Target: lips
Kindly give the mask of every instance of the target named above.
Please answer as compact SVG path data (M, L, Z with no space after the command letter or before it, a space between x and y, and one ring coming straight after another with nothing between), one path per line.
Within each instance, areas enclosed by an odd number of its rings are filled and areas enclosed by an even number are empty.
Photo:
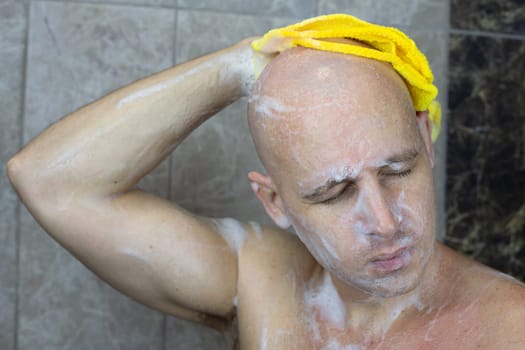
M404 267L407 263L410 256L409 248L404 247L396 250L394 252L381 254L374 257L369 263L372 268L373 269L382 274L396 271Z
M401 248L400 248L391 253L386 253L380 254L373 258L372 261L372 262L379 261L389 260L394 258L402 254L405 249L406 251L407 247L403 247Z

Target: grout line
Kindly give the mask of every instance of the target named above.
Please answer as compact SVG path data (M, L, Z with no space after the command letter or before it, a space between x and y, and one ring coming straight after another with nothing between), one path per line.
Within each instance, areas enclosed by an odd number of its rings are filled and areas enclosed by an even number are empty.
M493 38L502 39L521 40L525 40L525 35L514 34L495 32L483 31L475 30L471 30L455 29L451 28L450 31L451 34L467 35L472 36L486 37Z
M23 51L21 79L22 84L21 89L20 108L18 124L19 128L19 140L18 149L21 149L24 143L25 115L26 104L27 86L28 57L29 53L29 38L32 1L28 1L24 3L25 19L24 47ZM21 225L21 221L22 209L20 200L18 200L15 211L16 222L15 235L16 248L15 259L15 273L16 277L15 294L14 336L14 349L17 350L19 346L20 314L21 269L20 267Z
M14 319L14 349L17 350L18 349L20 321L19 311L20 299L19 295L20 289L20 234L21 208L21 204L19 199L15 208L16 227L14 231L15 235L15 272L16 280L15 284Z
M178 11L175 7L173 14L174 18L173 24L172 39L173 37L172 43L173 43L171 59L171 67L175 66L176 62L176 51L177 37L176 35L177 31L178 15ZM167 198L170 202L173 200L172 195L172 170L173 156L173 152L169 154L168 165L168 170ZM167 350L168 334L168 317L166 313L163 313L162 328L161 334L162 340L162 350Z
M448 150L448 118L450 117L449 108L449 104L450 78L449 74L450 60L450 47L451 27L450 23L451 11L450 1L446 1L446 19L445 26L446 34L444 38L446 53L444 59L443 86L444 90L441 97L443 104L442 108L444 117L442 121L441 138L441 144L438 140L437 146L441 146L440 150L441 154L440 159L435 159L442 162L438 180L441 188L437 197L441 196L441 203L438 203L437 212L438 219L437 226L440 230L438 231L436 236L441 243L446 239L447 225L446 211L447 205L447 193L446 189L448 178L447 166Z
M162 329L161 334L162 340L162 344L161 348L162 350L166 350L167 348L167 316L164 312L163 314Z
M176 65L177 31L177 25L179 20L178 15L178 10L174 10L174 20L173 37L172 60L172 67ZM169 155L168 166L168 197L167 195L168 200L172 201L173 200L172 191L172 183L173 175L172 171L173 159L173 152Z
M110 6L131 7L157 9L174 9L175 5L172 6L168 5L156 5L127 2L102 1L73 0L31 0L29 1L40 2L60 3L67 4L90 5Z
M295 14L284 15L267 13L261 13L257 11L252 12L234 11L236 10L226 9L200 8L194 8L181 6L177 6L178 11L179 10L195 12L213 13L229 15L234 15L249 16L266 19L303 19L303 16L299 16Z
M172 61L172 65L173 67L176 63L177 37L177 30L179 19L179 11L176 9L174 9L174 21L173 32L172 31L173 38Z
M15 271L16 279L15 290L15 294L14 327L14 349L17 350L18 349L19 337L20 319L19 312L20 299L19 295L20 291L20 237L21 228L20 230L21 208L21 204L19 199L18 201L15 210L16 225L15 230Z
M310 8L309 17L314 17L318 16L319 0L314 0L311 5Z
M120 2L108 1L97 1L75 0L29 0L36 2L50 2L68 4L97 5L106 6L134 7L138 7L154 9L174 9L195 12L213 13L229 15L255 16L259 18L272 19L303 19L303 16L300 16L292 14L288 15L272 14L262 14L256 11L250 12L237 11L229 9L198 8L194 8L182 6L178 6L177 4L171 5L155 5L143 3Z

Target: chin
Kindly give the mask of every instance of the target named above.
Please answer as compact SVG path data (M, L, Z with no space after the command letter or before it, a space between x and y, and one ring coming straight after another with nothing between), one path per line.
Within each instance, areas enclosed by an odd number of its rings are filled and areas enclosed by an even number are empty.
M373 281L376 283L367 292L368 294L379 297L386 298L390 298L399 296L407 294L411 292L418 287L420 283L420 279L408 279L408 281L406 277L399 277L391 276L393 277L384 278L377 281Z
M389 298L395 297L407 294L411 292L419 286L419 279L413 279L407 280L406 277L400 277L393 276L367 281L362 280L350 282L348 284L359 290L374 297Z
M386 298L390 298L408 294L417 288L422 281L425 269L418 266L412 266L412 268L398 270L383 276L372 276L368 274L356 278L355 276L348 276L343 273L333 272L337 277L347 285L367 294L374 297Z
M363 291L371 295L386 298L396 297L407 294L413 291L423 283L424 277L427 272L427 268L433 248L433 245L427 255L421 250L411 250L406 265L398 270L387 273L381 274L374 273L369 270L362 277L354 281L356 286Z

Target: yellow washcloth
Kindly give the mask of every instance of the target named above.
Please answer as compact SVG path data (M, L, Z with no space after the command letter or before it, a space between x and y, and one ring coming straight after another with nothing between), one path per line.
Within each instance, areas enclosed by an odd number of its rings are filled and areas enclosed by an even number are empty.
M429 110L429 115L432 125L432 141L436 140L439 134L441 123L441 110L439 102L435 99L438 93L438 89L433 83L433 75L426 57L416 46L413 40L396 28L373 24L345 14L333 14L312 18L290 26L271 30L261 38L252 42L252 48L256 51L269 54L277 53L296 46L300 46L314 49L354 55L391 63L393 67L406 82L416 111L422 111ZM345 38L357 40L370 46L371 48L363 47L346 43L326 41L322 39Z

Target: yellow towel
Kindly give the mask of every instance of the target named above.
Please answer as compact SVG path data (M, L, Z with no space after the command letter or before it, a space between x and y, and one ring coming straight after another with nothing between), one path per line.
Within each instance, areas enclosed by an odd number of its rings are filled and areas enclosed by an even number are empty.
M345 14L333 14L313 18L285 27L271 30L261 38L252 42L252 48L256 51L269 54L280 52L292 47L299 46L321 50L354 55L389 62L405 81L410 92L415 110L422 111L429 110L429 115L432 125L432 141L436 140L439 134L441 123L441 108L436 98L438 91L437 87L433 84L433 75L426 57L416 46L413 40L396 28L376 25ZM354 39L373 47L370 48L339 42L321 40L329 38L343 38Z

